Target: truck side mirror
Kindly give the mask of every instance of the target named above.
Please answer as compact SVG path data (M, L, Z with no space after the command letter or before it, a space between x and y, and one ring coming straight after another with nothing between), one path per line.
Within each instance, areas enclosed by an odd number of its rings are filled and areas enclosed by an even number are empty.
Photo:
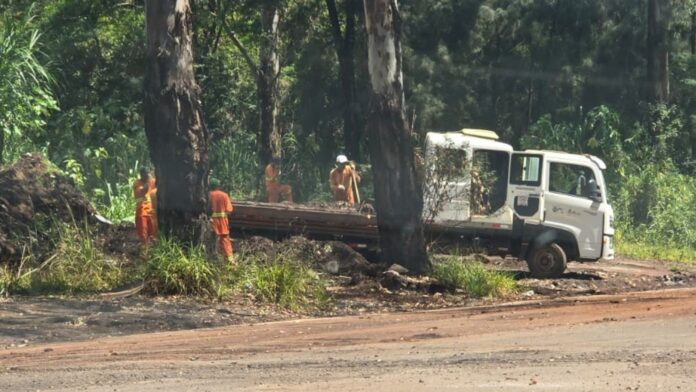
M602 195L599 186L597 186L595 191L591 193L590 198L591 200L595 202L600 203L602 202Z

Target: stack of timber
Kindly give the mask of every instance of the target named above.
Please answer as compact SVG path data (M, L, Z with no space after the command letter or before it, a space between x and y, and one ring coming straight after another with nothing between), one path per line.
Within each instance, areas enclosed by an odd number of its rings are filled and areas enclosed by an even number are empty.
M338 206L332 206L320 207L295 204L236 201L234 205L234 210L230 220L230 227L234 232L244 235L268 235L273 236L304 235L311 238L320 239L334 239L359 242L374 241L378 240L378 232L376 216L370 214L358 212L355 208L342 208Z

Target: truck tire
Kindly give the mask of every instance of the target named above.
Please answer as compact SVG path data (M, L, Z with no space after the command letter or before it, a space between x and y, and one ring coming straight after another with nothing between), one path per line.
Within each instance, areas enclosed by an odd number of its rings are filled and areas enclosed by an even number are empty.
M567 267L567 257L562 247L555 243L550 243L534 249L532 253L527 259L527 263L532 277L540 279L553 278L561 277Z

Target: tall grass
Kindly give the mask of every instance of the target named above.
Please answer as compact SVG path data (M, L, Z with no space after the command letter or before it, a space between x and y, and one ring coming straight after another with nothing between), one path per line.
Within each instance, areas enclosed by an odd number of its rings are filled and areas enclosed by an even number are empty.
M329 296L326 290L326 282L313 270L287 253L281 253L276 255L274 259L269 261L254 257L247 257L243 262L235 278L235 285L240 289L253 292L259 300L279 305L281 307L296 311L315 308L324 308L329 302Z
M518 287L516 282L513 278L510 273L490 270L486 269L481 263L475 262L464 262L455 257L452 257L443 263L433 265L433 276L443 284L451 288L462 290L470 296L479 298L484 297L503 297L511 295L518 291Z
M95 241L95 235L87 223L81 226L74 222L68 223L53 221L49 228L50 237L56 238L54 245L55 253L40 264L29 267L26 273L22 275L20 267L20 277L30 276L30 284L23 286L26 291L37 292L64 293L88 293L104 291L111 289L119 284L125 276L120 260L106 257Z
M684 262L696 262L696 207L696 179L678 172L670 162L647 165L640 170L626 177L612 202L615 208L617 236L616 241L618 253L631 257L655 259Z
M207 261L205 248L201 246L182 247L178 242L166 237L160 237L156 243L148 250L148 259L145 272L146 289L153 294L171 294L211 296L218 293L219 279L218 271Z

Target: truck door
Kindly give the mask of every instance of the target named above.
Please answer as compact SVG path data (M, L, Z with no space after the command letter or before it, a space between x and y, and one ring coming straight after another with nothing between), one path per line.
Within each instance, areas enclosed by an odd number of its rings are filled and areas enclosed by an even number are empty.
M541 154L527 153L513 153L510 168L510 184L509 188L508 201L517 216L529 223L538 223L543 219L544 201L544 194L542 184L543 159Z
M548 191L546 195L545 216L544 220L546 225L564 229L569 232L575 233L577 240L580 259L596 259L601 257L603 233L603 214L600 210L601 203L592 199L592 193L597 191L597 182L595 173L592 167L576 164L557 162L551 160L547 161L548 185Z

